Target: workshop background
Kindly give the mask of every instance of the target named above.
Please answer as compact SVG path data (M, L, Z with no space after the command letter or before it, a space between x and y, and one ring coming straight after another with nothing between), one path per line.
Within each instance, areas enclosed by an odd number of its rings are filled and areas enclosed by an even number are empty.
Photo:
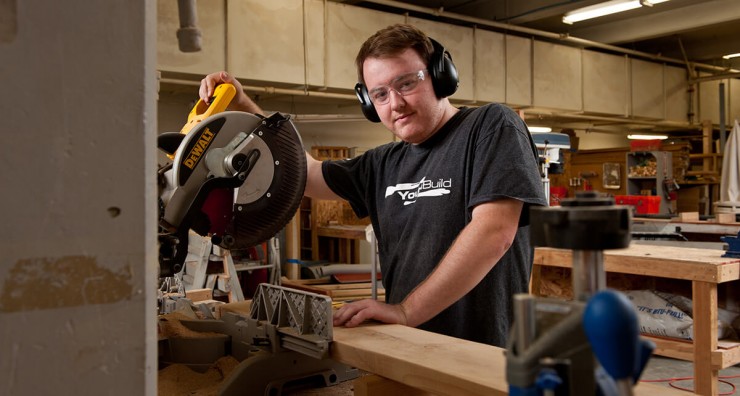
M563 170L549 180L556 197L572 197L577 190L591 189L624 196L658 194L662 178L653 186L629 187L630 160L640 146L627 138L629 134L664 134L669 137L643 151L660 152L654 164L679 187L669 206L645 209L651 214L716 213L725 137L740 114L739 58L724 59L724 55L740 53L740 2L733 0L673 0L582 23L564 25L560 19L567 12L599 1L441 1L209 0L197 2L197 26L203 35L200 52L181 52L178 43L178 4L175 0L91 2L75 0L60 2L0 0L0 76L4 89L0 106L6 113L0 149L3 224L0 237L0 395L70 394L153 395L157 393L157 247L155 233L157 223L156 134L180 130L196 100L199 81L207 73L226 69L239 78L263 110L290 113L307 149L333 157L352 155L394 139L382 126L365 121L351 89L357 80L353 60L362 41L381 27L405 21L420 27L448 48L461 75L460 88L452 98L453 104L475 106L497 101L515 108L530 126L542 126L569 135L570 149L563 149ZM319 215L302 219L299 214L284 236L283 257L299 260L321 259L316 231ZM357 261L367 261L370 249L365 243L348 246L324 241L326 247ZM341 206L326 205L327 223L354 222ZM618 182L605 179L606 164L618 164ZM303 211L316 210L316 203L306 202Z

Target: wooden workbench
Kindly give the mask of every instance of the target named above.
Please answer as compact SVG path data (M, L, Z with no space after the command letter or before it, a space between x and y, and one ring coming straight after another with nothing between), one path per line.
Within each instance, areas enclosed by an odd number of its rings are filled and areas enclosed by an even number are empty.
M400 325L370 324L355 328L333 327L334 335L331 350L331 357L336 360L399 383L398 389L415 388L433 395L448 395L452 396L481 395L491 396L508 394L508 385L506 379L506 362L504 350L496 347L442 335ZM647 395L654 396L684 394L680 391L648 383L639 383L635 389L635 395ZM387 386L381 394L418 394L406 391L389 393Z
M717 337L717 315L718 307L717 284L740 281L740 259L721 257L722 251L717 250L632 244L629 248L604 251L604 267L606 272L685 280L692 281L694 344L650 337L657 345L656 353L665 356L694 361L695 392L704 395L716 395L718 391L718 370L740 363L740 346L736 345L728 348L719 348ZM572 251L568 250L537 247L535 251L532 285L533 294L539 294L539 266L568 268L572 267Z

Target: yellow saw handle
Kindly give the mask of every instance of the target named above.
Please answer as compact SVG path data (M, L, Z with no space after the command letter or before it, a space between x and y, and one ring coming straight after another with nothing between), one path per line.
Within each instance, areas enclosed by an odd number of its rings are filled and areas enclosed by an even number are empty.
M216 86L210 105L207 104L200 98L191 111L188 116L188 120L181 130L181 133L186 134L197 124L207 117L225 110L235 95L236 89L233 84L225 83Z

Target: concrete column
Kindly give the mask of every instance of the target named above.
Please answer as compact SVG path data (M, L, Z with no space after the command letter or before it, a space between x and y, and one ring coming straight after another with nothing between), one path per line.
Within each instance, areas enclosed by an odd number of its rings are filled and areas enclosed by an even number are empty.
M157 263L156 248L156 39L156 2L141 0L83 1L0 0L0 68L2 121L0 131L0 395L156 395L156 295Z

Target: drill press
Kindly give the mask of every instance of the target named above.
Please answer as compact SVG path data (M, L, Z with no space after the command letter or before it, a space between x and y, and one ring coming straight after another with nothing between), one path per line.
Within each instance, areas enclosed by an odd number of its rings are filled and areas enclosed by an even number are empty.
M629 246L631 213L628 207L613 205L613 199L592 192L581 192L573 199L564 199L561 207L536 207L530 211L531 236L534 245L573 250L572 274L574 301L566 301L523 294L514 297L514 323L507 347L507 377L510 395L631 395L633 386L639 377L654 347L652 343L639 337L637 314L631 302L622 294L606 288L606 277L603 265L603 250L625 248Z

